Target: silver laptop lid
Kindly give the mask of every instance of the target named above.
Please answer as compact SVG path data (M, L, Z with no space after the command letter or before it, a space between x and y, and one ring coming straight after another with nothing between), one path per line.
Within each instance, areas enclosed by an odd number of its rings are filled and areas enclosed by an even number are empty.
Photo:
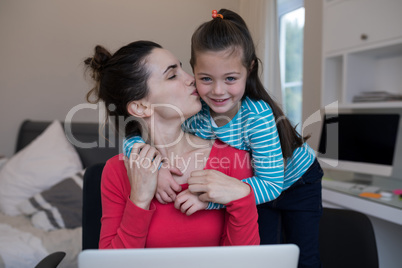
M296 245L289 244L283 245L240 246L216 247L199 247L177 248L158 248L136 249L87 250L82 251L79 255L78 260L78 268L85 268L149 268L218 268L226 267L235 268L244 268L246 267L259 268L273 267L278 268L296 268L298 263L299 249Z

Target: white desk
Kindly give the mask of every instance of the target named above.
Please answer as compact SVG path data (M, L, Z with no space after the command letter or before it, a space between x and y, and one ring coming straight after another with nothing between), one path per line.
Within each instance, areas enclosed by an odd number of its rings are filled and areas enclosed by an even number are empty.
M402 226L402 201L395 194L390 201L386 201L379 199L367 198L358 196L358 194L354 193L350 193L343 191L332 189L325 186L325 180L323 180L323 188L322 193L323 197L323 201L329 205L327 206L336 206L350 209L362 212L362 213ZM397 204L400 203L400 207L390 204Z

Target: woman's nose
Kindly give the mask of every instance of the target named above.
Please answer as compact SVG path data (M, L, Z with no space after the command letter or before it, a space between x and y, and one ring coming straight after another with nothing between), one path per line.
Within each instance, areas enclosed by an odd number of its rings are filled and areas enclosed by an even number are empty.
M194 79L190 81L189 80L188 86L195 86L195 80Z
M186 73L187 77L186 78L186 82L185 82L187 86L194 86L195 84L195 78L191 75Z

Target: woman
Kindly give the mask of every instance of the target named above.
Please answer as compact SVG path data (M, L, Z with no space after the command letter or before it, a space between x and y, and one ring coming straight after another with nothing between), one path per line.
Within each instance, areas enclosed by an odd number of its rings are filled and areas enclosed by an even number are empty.
M91 70L96 86L86 95L89 101L94 95L95 101L104 100L110 116L120 128L125 124L125 135L141 134L148 144L134 148L129 161L123 159L122 155L116 156L107 162L102 175L102 224L99 247L107 248L179 247L194 246L242 245L256 245L260 244L254 195L250 186L240 181L252 175L248 153L230 147L217 140L212 143L195 136L183 133L181 126L183 121L200 111L201 105L194 83L194 78L186 73L181 67L181 63L171 53L155 43L147 41L138 41L121 48L113 56L105 49L99 46L95 47L95 56L84 61ZM183 190L176 198L175 203L161 204L154 198L156 190L159 165L168 163L172 164L180 169L174 177ZM221 203L227 207L222 210L202 210L193 214L192 210L196 210L197 202L201 207L207 202Z

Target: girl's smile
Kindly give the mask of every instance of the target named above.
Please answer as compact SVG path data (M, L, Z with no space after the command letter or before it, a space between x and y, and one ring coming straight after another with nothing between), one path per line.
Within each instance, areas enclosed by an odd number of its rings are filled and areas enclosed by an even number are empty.
M215 103L215 105L226 105L226 104L229 100L229 98L223 99L214 99L210 98L211 101Z

